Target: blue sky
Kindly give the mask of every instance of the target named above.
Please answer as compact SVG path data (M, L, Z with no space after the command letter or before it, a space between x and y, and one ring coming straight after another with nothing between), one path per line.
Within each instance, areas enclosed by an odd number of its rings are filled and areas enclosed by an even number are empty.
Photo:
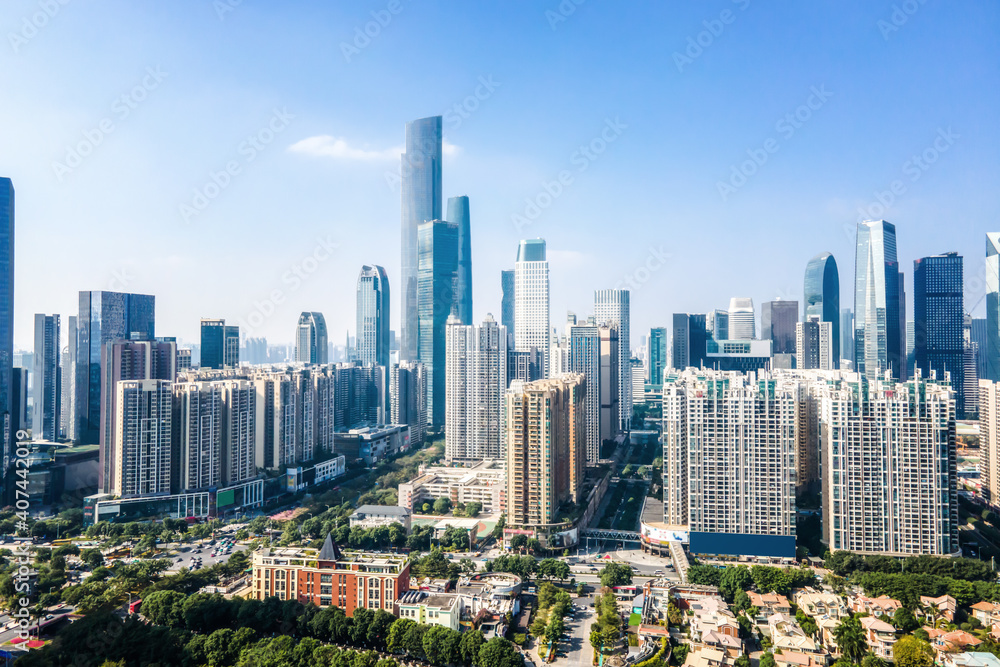
M520 237L545 237L551 258L553 324L562 324L566 310L589 314L594 291L632 278L632 345L649 326L667 325L671 313L725 308L731 296L751 296L758 305L775 297L801 300L803 270L811 256L829 250L839 262L843 303L850 304L855 223L867 213L894 222L909 294L914 258L956 249L966 257L967 306L982 314L984 234L998 229L1000 156L1000 6L984 1L766 3L750 0L695 3L527 2L349 2L7 0L0 8L0 174L13 178L17 192L16 344L30 347L33 312L74 314L80 289L121 289L157 295L157 333L195 340L200 317L225 317L274 342L289 342L300 310L324 311L334 341L354 329L354 289L362 263L384 264L394 290L393 329L398 321L399 191L394 182L405 121L445 113L444 197L465 194L472 200L475 318L499 312L499 270L511 267Z

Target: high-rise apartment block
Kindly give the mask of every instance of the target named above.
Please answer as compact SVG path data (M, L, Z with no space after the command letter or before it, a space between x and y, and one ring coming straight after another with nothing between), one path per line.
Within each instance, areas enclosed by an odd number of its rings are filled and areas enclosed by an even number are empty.
M835 368L833 323L828 321L820 321L817 316L809 316L806 321L796 323L796 367L800 369L815 369L830 370Z
M504 326L498 326L490 314L481 325L463 325L456 316L449 319L446 335L447 339L446 389L445 454L447 460L469 462L503 457L504 406L507 383L507 334Z
M558 523L560 506L567 500L578 501L582 496L583 462L585 456L583 446L583 396L586 390L586 380L582 375L568 374L558 378L552 378L529 383L513 382L506 396L507 527L531 530L538 536Z
M610 326L597 326L591 323L570 326L569 357L569 371L586 377L586 389L583 399L585 461L591 464L597 464L600 458L600 448L603 439L613 439L618 433L618 415L613 402L617 392L617 330Z
M114 448L110 477L105 482L107 492L120 497L155 495L167 495L171 492L172 440L172 383L166 380L119 381L115 388Z
M414 361L403 361L390 366L388 396L390 420L393 424L409 424L411 444L417 448L422 445L425 437L427 420L427 404L426 399L427 379L423 363Z

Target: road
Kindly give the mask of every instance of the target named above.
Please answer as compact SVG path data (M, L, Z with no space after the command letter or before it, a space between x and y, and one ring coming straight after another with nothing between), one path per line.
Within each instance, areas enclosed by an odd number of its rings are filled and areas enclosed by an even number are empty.
M591 667L593 651L589 641L589 629L594 621L594 614L585 598L580 598L574 602L584 608L576 612L576 619L572 620L568 617L564 619L568 637L560 643L559 650L566 653L566 659L571 667Z
M11 628L13 629L0 631L0 645L12 640L19 636L20 628ZM70 614L76 609L72 606L68 605L60 609L51 608L46 612L56 617ZM2 628L13 620L8 614L0 615L0 628ZM31 623L29 627L32 637L34 637L37 629L36 619L32 618Z

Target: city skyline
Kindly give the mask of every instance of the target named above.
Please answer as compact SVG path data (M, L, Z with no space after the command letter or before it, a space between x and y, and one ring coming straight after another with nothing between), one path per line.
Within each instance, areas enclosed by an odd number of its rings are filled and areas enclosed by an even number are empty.
M722 8L642 9L627 43L642 43L654 24L666 26L644 63L629 57L631 76L595 91L591 74L621 69L623 43L606 28L626 20L609 8L586 6L553 25L543 11L427 7L402 12L361 53L344 55L342 48L370 18L368 10L298 3L299 13L241 6L220 18L212 9L166 8L155 26L135 7L66 12L3 56L12 98L4 113L1 172L12 178L19 193L19 254L47 253L74 285L53 276L28 276L29 263L17 263L15 338L18 348L29 349L33 313L72 313L76 291L105 289L158 295L164 331L194 342L200 317L222 317L254 336L287 343L298 312L325 312L332 332L352 329L353 255L385 266L390 282L400 285L398 175L405 122L438 114L443 115L443 194L467 193L473 206L474 322L500 310L498 280L520 238L545 237L551 250L553 311L585 312L593 292L632 278L633 331L668 325L671 312L700 312L723 307L738 289L759 304L779 297L801 301L801 266L819 252L831 252L845 270L852 254L853 227L861 217L886 218L900 229L899 263L909 274L913 259L954 250L967 258L966 302L975 317L983 317L981 239L998 210L980 181L964 175L996 173L998 130L978 120L996 114L996 46L984 38L999 22L996 8L981 5L959 16L925 5L904 25L885 31L892 4L801 7L792 34L813 31L815 44L781 43L744 63L736 56L750 42L758 44L773 25L791 30L788 12L734 3L734 21L693 59L685 51ZM334 84L328 92L307 91L296 76L281 82L267 67L255 83L232 83L232 66L212 54L243 48L255 27L274 24L306 34L297 42L324 43L323 72ZM746 243L715 245L719 263L747 268L739 285L723 272L704 276L691 291L675 287L695 268L706 227L727 235L749 228L765 232L750 247L787 258L767 272L752 272ZM48 236L86 227L96 237L140 219L147 229L78 250L47 245ZM724 201L718 189L771 135L780 147ZM164 131L198 101L200 83L230 82L184 133ZM494 19L501 28L468 58L449 58L469 38L456 25ZM489 56L508 29L526 30L530 57L498 63ZM114 127L79 165L56 171L70 153L106 116ZM366 80L385 80L379 94L348 109L335 103L337 91ZM194 198L233 157L242 171L199 211ZM84 50L74 37L100 25L119 26L106 51ZM224 283L240 261L260 264L238 295L201 286ZM831 64L823 50L836 42L879 57L875 68L847 57ZM522 103L542 90L555 85L556 105L527 117ZM265 129L272 135L250 164L239 150L245 138ZM559 47L596 41L598 48L567 64L558 59ZM190 52L179 57L171 48L175 30L193 21ZM404 78L431 66L446 75L419 90ZM412 46L444 33L461 38L427 55ZM549 203L539 195L565 169L573 181ZM876 87L895 113L870 114L865 100ZM86 89L56 64L67 62L93 73ZM548 204L519 229L511 217L526 216L526 199ZM281 277L312 256L316 269L287 283ZM204 247L179 246L174 239L190 230L205 236ZM606 149L589 159L577 148L603 135ZM660 98L677 94L689 101L665 117ZM33 3L12 3L12 26L36 8ZM633 84L655 70L664 84L653 90ZM232 258L206 254L223 237L233 250ZM775 127L802 107L809 120ZM79 92L71 105L43 91ZM931 43L953 45L943 64ZM276 288L284 297L270 312L266 301ZM392 326L399 333L400 309L393 304ZM252 329L245 326L256 312L265 321ZM823 155L824 178L810 168ZM185 220L178 209L185 204L197 211ZM930 100L909 88L940 92ZM53 119L39 135L37 117ZM580 112L589 99L606 101ZM957 62L967 76L951 76Z

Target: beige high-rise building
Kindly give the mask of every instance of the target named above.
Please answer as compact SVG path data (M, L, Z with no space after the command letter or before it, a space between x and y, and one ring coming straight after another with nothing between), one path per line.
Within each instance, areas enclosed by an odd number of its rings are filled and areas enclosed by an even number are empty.
M582 496L582 483L585 451L583 399L586 389L586 379L580 374L568 374L563 376L528 383L514 381L506 395L507 525L512 528L527 529L541 532L558 523L560 506L567 500L579 501Z
M454 316L449 318L446 333L446 359L445 456L448 461L475 462L503 457L503 423L504 396L507 386L507 331L488 314L481 325L464 325Z
M982 497L990 505L994 507L1000 506L1000 383L981 379L978 384L979 414L979 469Z
M115 416L113 421L115 449L108 488L109 493L122 497L167 494L171 492L172 436L172 382L164 380L119 381L116 386Z

